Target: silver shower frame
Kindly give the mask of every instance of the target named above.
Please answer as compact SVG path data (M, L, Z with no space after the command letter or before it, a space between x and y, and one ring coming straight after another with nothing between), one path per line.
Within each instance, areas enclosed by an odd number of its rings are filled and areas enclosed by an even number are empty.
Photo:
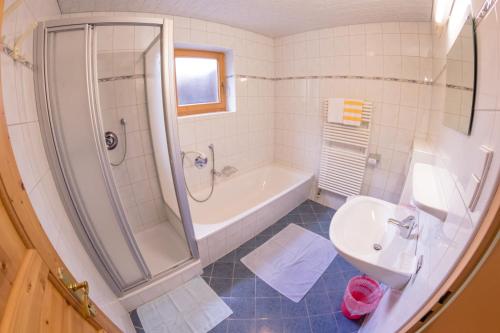
M53 177L66 210L81 242L99 271L113 291L120 297L130 291L164 277L179 269L199 260L199 253L195 237L187 196L182 166L177 125L177 104L174 89L174 77L168 73L174 73L174 56L173 43L168 43L173 40L173 24L171 20L158 18L102 16L97 17L67 18L40 22L35 32L34 45L34 60L35 68L34 73L35 93L38 116L45 149ZM49 106L47 102L46 78L45 63L46 56L45 49L47 30L79 25L143 25L160 27L161 31L162 81L163 89L162 96L169 154L174 186L184 231L191 254L191 258L176 265L159 274L152 277L147 266L143 268L148 279L124 290L120 288L100 258L104 255L93 246L72 201L70 194L66 186L65 179L59 163L49 117ZM118 198L118 194L112 178L109 165L104 172L110 186L113 197ZM129 237L133 237L129 225L124 219L120 219L122 229ZM134 251L137 258L142 258L139 250L133 241L134 244L129 244ZM94 100L93 102L99 109L99 102ZM96 91L94 86L91 91ZM98 148L104 150L104 146ZM94 99L99 97L93 95ZM95 81L89 84L94 85Z

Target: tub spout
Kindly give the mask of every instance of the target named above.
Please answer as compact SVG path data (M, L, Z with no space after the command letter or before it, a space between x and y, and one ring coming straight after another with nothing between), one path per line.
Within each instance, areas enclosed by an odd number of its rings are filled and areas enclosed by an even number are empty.
M238 170L238 169L232 166L225 166L220 172L218 171L214 171L214 174L219 177L228 177L237 172Z

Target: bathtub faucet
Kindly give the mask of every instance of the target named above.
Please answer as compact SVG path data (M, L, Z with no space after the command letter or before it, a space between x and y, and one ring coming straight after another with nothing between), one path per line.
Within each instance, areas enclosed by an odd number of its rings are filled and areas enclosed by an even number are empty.
M220 172L215 170L214 171L215 176L222 177L228 177L237 172L238 170L238 169L232 166L225 166Z

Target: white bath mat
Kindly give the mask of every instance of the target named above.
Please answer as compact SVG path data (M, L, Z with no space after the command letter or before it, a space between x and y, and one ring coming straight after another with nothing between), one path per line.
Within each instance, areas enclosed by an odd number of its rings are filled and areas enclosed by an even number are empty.
M197 277L164 295L154 300L139 307L137 312L146 333L206 333L232 314L232 311L224 302L208 285L202 278Z
M311 288L324 272L333 260L337 253L330 241L312 232L294 224L290 224L285 228L262 245L240 260L245 265L260 278L272 287L288 298L295 302L299 302Z

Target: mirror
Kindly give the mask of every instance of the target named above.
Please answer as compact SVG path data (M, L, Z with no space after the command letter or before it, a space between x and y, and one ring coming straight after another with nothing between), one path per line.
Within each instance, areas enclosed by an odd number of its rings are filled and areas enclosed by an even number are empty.
M476 51L475 32L474 21L470 15L463 26L461 31L447 55L446 88L445 106L444 111L443 124L448 127L463 133L469 136L472 126L475 93L476 63Z

